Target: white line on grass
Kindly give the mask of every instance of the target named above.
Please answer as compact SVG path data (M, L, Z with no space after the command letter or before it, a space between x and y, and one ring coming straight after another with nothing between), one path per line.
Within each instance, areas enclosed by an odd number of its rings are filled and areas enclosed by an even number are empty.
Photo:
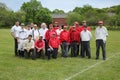
M120 53L116 53L118 54L112 56L108 58L104 61L104 60L97 63L93 65L89 66L89 67L82 70L77 73L76 73L73 75L65 79L65 80L69 80L73 78L86 71L87 71L92 68L95 67L95 66L100 64L110 59L119 54L120 54Z

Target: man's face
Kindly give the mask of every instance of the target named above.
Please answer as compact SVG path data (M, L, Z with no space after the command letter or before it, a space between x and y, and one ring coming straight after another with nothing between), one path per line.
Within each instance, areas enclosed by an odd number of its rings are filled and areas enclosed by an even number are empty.
M18 26L19 26L19 22L16 22L15 25Z
M22 25L21 24L21 28L24 28L26 26Z
M43 25L40 27L45 28L46 28L46 25Z
M30 30L32 28L28 26L27 29Z
M50 29L53 29L53 25L51 23L49 26Z
M103 26L103 23L98 23L99 26Z
M53 39L56 35L54 34L52 34Z
M42 40L42 36L41 37L40 35L39 40Z
M31 40L32 38L33 37L29 36L28 39Z
M82 26L86 26L86 22L81 23L84 25Z

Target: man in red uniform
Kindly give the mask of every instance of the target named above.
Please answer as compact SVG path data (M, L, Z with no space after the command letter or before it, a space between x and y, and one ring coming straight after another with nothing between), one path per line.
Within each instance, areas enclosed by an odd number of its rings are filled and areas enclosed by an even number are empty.
M82 31L80 26L78 22L76 21L75 23L74 21L74 25L77 32L78 30L79 35L80 36L80 32ZM77 55L79 55L79 45L81 44L77 44L77 49L78 47L77 51ZM71 32L73 29L73 27L71 27L69 31ZM79 39L81 38L79 36Z
M57 36L57 34L54 28L53 29L53 24L50 24L49 27L50 28L46 31L45 36L46 42L46 46L45 51L46 49L46 52L49 47L48 44L51 37L52 37L52 33L56 33ZM47 51L46 54L45 54L47 57Z
M56 59L57 57L59 46L60 42L57 36L56 35L55 31L53 34L52 32L52 36L49 41L48 56L48 60L50 59L50 55L52 52L52 58Z
M64 26L64 28L62 32L60 34L60 42L62 46L62 57L68 57L68 47L70 43L70 35L68 30L67 32L67 26Z
M54 28L55 30L59 29L59 27L58 22L55 22L54 24Z
M71 57L76 57L78 53L78 46L80 42L80 33L77 31L75 26L73 26L73 28L71 32L70 33L70 37L71 49Z
M81 28L78 22L76 22L78 21L74 22L75 29L79 32L81 32ZM71 32L73 28L72 25L69 30Z
M41 57L42 56L43 60L45 58L44 53L45 43L43 39L42 40L42 35L40 35L39 39L35 41L35 45L36 57Z

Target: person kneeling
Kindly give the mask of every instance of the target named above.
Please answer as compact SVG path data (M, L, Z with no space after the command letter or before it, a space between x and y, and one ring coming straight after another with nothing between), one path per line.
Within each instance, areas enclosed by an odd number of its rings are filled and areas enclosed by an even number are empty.
M48 54L48 61L50 59L50 55L52 52L52 58L56 59L57 57L59 46L60 42L58 38L55 33L52 33L52 36L49 41L49 47L47 51L48 51L47 54L48 52L47 56Z
M31 51L32 53L32 59L35 60L36 59L34 51L34 41L32 39L32 35L29 35L28 38L24 43L24 49L25 57L27 60L30 56Z
M35 41L35 47L36 57L38 58L42 56L43 60L45 57L44 53L45 43L43 39L42 35L40 35L39 39Z

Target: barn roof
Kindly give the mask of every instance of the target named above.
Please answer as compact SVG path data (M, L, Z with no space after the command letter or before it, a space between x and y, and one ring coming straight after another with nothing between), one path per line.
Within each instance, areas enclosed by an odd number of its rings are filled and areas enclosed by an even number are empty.
M51 14L52 18L66 18L67 16L67 14Z

